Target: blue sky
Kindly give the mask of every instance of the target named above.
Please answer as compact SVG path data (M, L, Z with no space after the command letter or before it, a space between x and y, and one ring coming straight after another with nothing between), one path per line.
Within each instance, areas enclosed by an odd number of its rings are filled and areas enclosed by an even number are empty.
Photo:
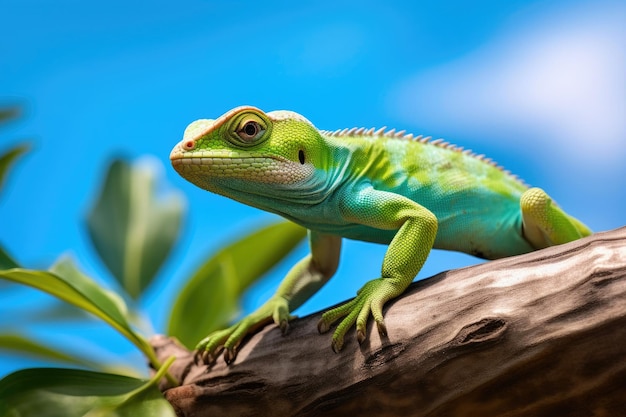
M357 126L388 126L438 137L488 155L531 184L543 187L566 209L597 231L623 226L626 209L626 31L626 5L620 1L598 1L296 2L194 1L174 2L105 2L5 0L0 18L0 103L24 105L25 117L0 131L0 151L21 137L33 140L35 149L19 162L0 198L0 242L26 266L43 268L69 250L87 272L107 282L108 274L93 254L82 221L109 160L118 155L163 163L162 177L185 196L189 213L182 239L159 276L159 282L142 302L159 331L163 331L169 307L180 282L213 250L256 225L274 220L273 216L201 190L180 179L169 165L168 154L188 123L199 118L214 118L237 105L250 104L266 110L287 109L301 113L323 130ZM377 276L385 247L349 241L344 248L339 275L297 313L308 314L353 296L364 282ZM267 299L290 265L307 252L304 246L246 296L247 311ZM434 251L419 277L478 262L467 255ZM76 332L125 356L133 348L99 327ZM43 330L59 344L75 344L75 334L60 334L52 328ZM0 359L0 372L12 368Z

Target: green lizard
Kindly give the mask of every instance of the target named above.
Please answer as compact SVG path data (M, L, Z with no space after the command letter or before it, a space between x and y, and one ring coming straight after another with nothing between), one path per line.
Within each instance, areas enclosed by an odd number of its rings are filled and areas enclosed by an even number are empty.
M357 338L360 343L366 338L366 324L371 314L381 335L386 334L382 311L384 303L402 294L422 267L432 248L460 251L488 259L506 257L571 241L592 234L586 226L560 209L542 189L529 187L488 159L440 141L391 130L353 129L330 132L318 130L304 116L288 111L264 112L256 108L247 106L233 109L216 120L198 120L187 126L183 139L170 153L172 165L180 175L201 188L282 216L308 229L311 253L291 268L274 295L258 309L229 328L212 333L198 344L196 357L206 363L213 363L223 348L226 362L234 360L239 345L244 336L274 321L285 332L292 312L328 281L337 269L342 238L388 244L380 277L367 282L352 300L323 314L318 326L320 332L327 332L333 323L341 319L332 337L332 348L336 353L343 347L345 333L356 323Z

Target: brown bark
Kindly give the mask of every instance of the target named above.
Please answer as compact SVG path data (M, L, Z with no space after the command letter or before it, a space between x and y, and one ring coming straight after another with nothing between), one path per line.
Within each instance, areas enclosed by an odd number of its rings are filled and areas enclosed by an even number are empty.
M276 326L269 326L248 341L232 365L226 366L221 358L211 371L193 365L191 354L163 336L152 340L162 360L174 353L178 358L171 372L183 380L183 385L164 392L181 416L343 416L357 413L363 416L626 416L626 227L557 247L448 272L414 283L404 295L387 306L385 316L389 336L382 339L369 323L369 341L359 347L352 330L348 335L343 351L335 355L330 348L330 334L319 335L316 330L319 314L295 320L288 335L283 337Z

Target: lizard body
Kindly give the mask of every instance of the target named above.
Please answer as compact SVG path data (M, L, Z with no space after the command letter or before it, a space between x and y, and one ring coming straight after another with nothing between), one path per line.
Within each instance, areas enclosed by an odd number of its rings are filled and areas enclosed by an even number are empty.
M542 189L530 187L488 159L440 141L391 130L346 129L333 132L318 130L304 116L288 111L263 112L253 107L237 107L216 120L197 120L186 129L183 140L173 148L170 158L179 174L199 187L261 209L278 214L309 229L311 253L293 267L269 301L235 325L207 336L198 346L198 355L208 364L224 346L227 362L233 361L239 343L245 334L273 320L285 330L292 311L304 302L332 276L337 268L342 238L389 244L379 277L366 283L355 299L324 314L318 326L321 332L327 331L335 321L342 319L333 336L332 348L340 351L347 330L356 323L358 340L363 342L369 314L373 316L381 333L386 332L382 315L383 304L402 293L418 273L432 248L460 251L489 259L511 256L577 239L592 233L581 222L562 211Z

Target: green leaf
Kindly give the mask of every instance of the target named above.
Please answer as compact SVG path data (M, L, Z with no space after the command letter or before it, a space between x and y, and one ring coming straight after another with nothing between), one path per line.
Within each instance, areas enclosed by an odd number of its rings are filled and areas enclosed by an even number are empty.
M25 335L14 333L5 333L0 335L0 350L9 354L13 353L25 357L34 358L48 362L72 365L99 371L104 372L109 372L120 373L133 376L140 375L146 370L134 367L133 364L125 363L117 363L109 361L95 361L58 348L46 345ZM86 352L93 356L89 342L80 344L80 352Z
M99 366L93 362L50 347L42 344L21 334L5 333L7 334L0 334L0 349L14 352L36 358L59 363L63 363L92 368L98 368Z
M19 267L19 266L15 260L6 252L2 246L0 246L0 270L3 269L8 269L15 268Z
M8 107L0 108L0 123L4 123L11 120L18 118L21 114L21 110L20 107L16 106L12 106Z
M281 222L263 228L223 248L196 271L179 295L173 307L168 326L168 334L176 337L185 345L190 347L209 332L227 324L239 310L239 299L246 288L286 256L306 235L306 229L289 222Z
M155 193L155 179L157 170L153 164L139 164L132 166L121 160L116 160L110 165L103 188L94 206L87 217L87 224L90 237L99 255L109 270L127 292L136 299L151 282L169 253L179 234L184 207L184 201L179 193L171 192L157 200Z
M140 417L144 416L175 417L174 411L158 389L156 385L166 370L166 366L149 381L122 376L81 370L46 368L20 370L0 380L0 415L10 417L69 417L78 416L101 417L105 416L126 417Z
M93 314L106 322L117 330L142 351L158 369L158 364L153 351L146 340L132 329L127 318L127 309L123 300L115 294L102 288L90 278L80 272L69 258L63 258L48 271L42 271L17 268L5 270L0 270L0 278L30 286L45 292Z
M1 245L0 247L0 270L5 269L16 268L20 266L17 263L5 250ZM0 290L4 290L12 285L11 283L4 281L0 281Z
M9 306L9 310L18 311L20 315L19 320L26 324L35 323L42 325L52 325L61 322L68 324L71 322L74 324L84 323L95 319L91 314L73 305L64 302L58 299L54 299L36 306L27 306L18 310L15 306ZM2 320L0 320L0 325L2 324Z
M15 161L18 157L26 152L30 149L30 145L22 143L16 146L1 154L0 155L0 190L3 186L6 178L10 167Z

